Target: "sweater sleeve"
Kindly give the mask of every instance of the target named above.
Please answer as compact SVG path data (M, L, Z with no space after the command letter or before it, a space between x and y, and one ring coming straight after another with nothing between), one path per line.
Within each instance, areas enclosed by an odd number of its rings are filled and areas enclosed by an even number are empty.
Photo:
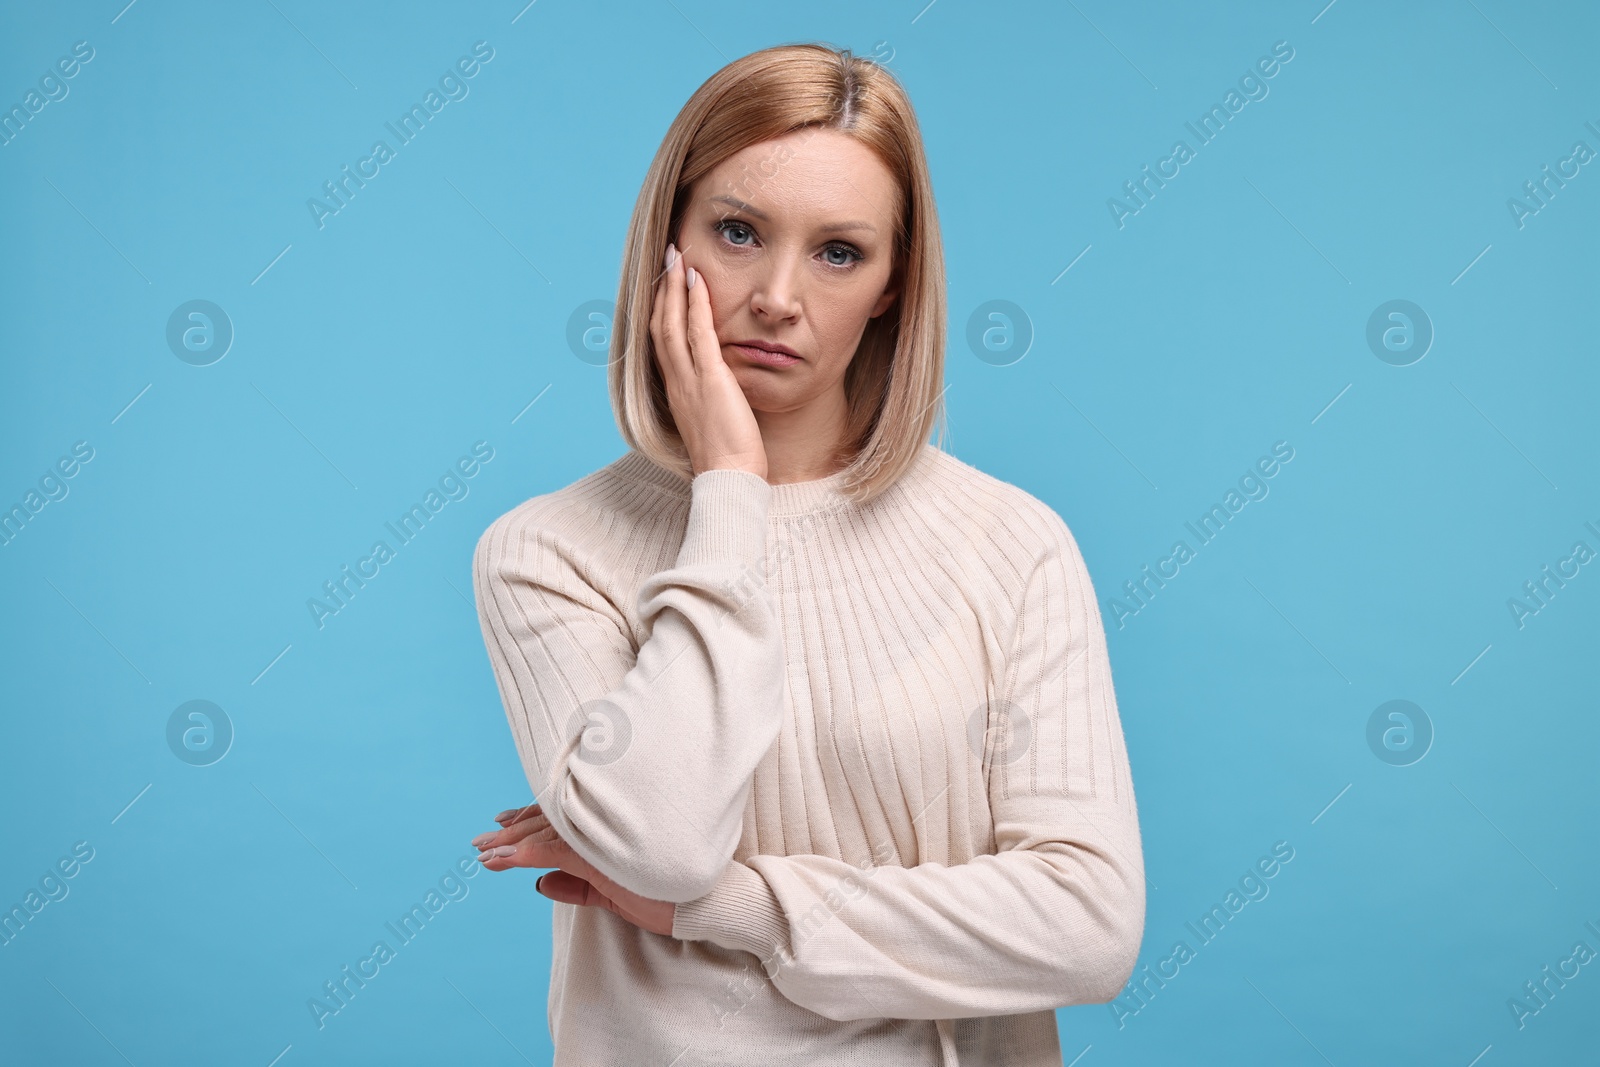
M649 634L637 647L626 619L608 597L590 544L578 544L537 521L538 509L512 511L492 524L473 553L474 588L486 648L519 755L535 796L560 838L619 885L652 899L679 902L702 896L714 886L736 849L753 772L780 729L784 680L782 641L764 571L770 484L752 472L716 468L694 477L685 534L674 565L645 579L638 592L639 625Z
M1047 547L1028 577L983 751L997 851L957 865L859 866L819 855L757 855L729 864L711 894L676 907L673 936L751 952L763 960L767 975L788 999L829 1019L896 1018L941 1019L1020 1013L1115 999L1132 973L1142 938L1145 902L1142 849L1129 764L1112 689L1103 625L1085 566L1065 523L1049 511Z

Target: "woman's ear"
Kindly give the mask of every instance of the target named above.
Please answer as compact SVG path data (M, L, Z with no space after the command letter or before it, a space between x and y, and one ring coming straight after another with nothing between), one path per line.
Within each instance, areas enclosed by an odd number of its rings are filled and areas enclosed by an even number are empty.
M887 311L900 295L902 268L898 263L892 271L883 293L875 304L868 318L877 318Z

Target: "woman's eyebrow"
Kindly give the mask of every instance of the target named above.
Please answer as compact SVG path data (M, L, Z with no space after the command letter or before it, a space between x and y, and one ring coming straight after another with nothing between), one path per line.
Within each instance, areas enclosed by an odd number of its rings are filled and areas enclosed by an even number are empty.
M710 202L727 204L734 209L748 214L762 221L770 221L770 216L744 201L732 196L722 195L708 198ZM860 229L876 233L876 227L865 221L849 220L826 224L820 229L829 231Z

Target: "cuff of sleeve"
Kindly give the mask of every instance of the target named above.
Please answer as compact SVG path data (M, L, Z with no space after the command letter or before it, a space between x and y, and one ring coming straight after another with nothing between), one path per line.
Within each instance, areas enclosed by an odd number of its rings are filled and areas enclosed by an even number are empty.
M734 560L746 562L763 574L769 510L773 487L763 478L753 472L731 469L711 469L694 476L691 486L691 501L685 535L677 560L679 566Z
M709 941L727 948L750 952L765 960L787 947L789 930L788 922L768 883L756 870L741 862L732 861L710 893L689 902L676 904L671 935L679 940Z

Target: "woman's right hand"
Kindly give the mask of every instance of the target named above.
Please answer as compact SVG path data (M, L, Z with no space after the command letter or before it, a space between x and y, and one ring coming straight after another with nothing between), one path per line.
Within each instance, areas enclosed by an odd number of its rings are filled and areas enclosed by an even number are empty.
M763 440L752 410L734 374L722 356L704 276L697 273L692 287L680 252L670 243L666 255L666 268L657 282L650 326L657 363L661 368L671 412L688 452L694 474L713 469L744 469L766 478L768 470Z
M644 930L670 937L676 909L672 902L654 900L629 891L602 874L560 838L537 802L526 807L506 810L495 817L503 829L478 835L472 843L482 851L478 861L489 870L500 871L515 867L558 868L536 881L536 890L553 900L574 905L603 907ZM540 883L547 878L553 881L551 887L541 887Z

